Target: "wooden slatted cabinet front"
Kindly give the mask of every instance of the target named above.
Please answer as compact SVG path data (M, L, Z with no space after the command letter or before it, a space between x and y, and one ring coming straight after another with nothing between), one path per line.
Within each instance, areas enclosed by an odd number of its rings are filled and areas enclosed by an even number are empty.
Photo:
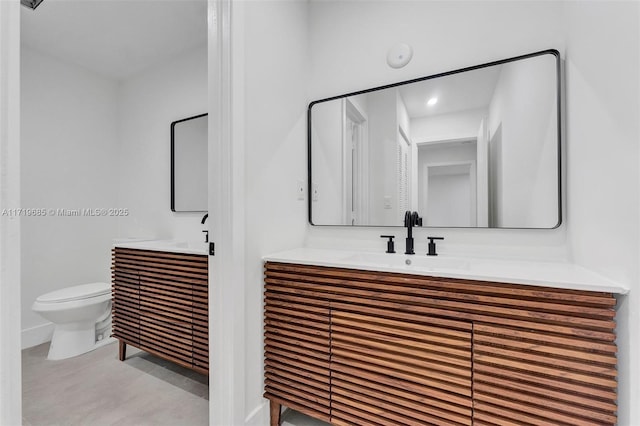
M615 299L612 294L511 284L267 262L265 266L265 397L271 400L271 426L279 425L280 405L285 405L336 425L394 426L399 425L615 425L617 421L617 366L615 338Z
M330 332L329 303L325 298L301 296L289 291L288 282L292 277L273 276L267 279L265 295L266 302L265 311L265 396L272 401L272 417L279 423L280 406L285 405L324 421L330 422L330 345L329 336Z
M121 248L117 247L113 251L113 313L114 336L120 340L120 360L126 357L126 345L128 344L203 374L208 374L208 273L207 256L201 255Z
M410 321L397 319L400 312L381 309L377 309L375 313L362 313L356 305L351 311L331 310L331 424L346 426L357 424L384 425L393 426L439 424L453 426L472 425L471 377L471 323L415 316Z

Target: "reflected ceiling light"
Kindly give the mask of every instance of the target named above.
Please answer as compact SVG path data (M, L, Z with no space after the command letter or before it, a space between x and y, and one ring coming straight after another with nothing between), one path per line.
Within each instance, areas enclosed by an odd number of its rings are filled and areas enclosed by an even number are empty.
M438 102L438 98L436 97L432 97L427 101L427 105L429 106L433 106L434 105Z

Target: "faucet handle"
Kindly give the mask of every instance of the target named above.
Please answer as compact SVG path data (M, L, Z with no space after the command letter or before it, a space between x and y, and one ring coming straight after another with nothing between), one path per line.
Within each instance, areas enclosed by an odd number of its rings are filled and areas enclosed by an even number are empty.
M426 237L429 241L428 246L428 251L427 255L430 256L437 256L436 248L436 244L434 240L444 240L444 238L442 237Z
M395 235L382 235L379 237L384 238L388 238L387 245L387 249L386 253L395 253L394 242Z

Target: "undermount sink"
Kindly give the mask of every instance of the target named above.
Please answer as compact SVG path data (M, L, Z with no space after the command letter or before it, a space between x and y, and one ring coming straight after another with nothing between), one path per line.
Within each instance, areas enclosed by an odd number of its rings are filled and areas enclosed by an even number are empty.
M207 244L203 241L170 240L147 240L149 241L144 241L125 243L118 243L117 245L121 247L125 247L150 250L165 251L196 254L207 254Z
M427 270L466 270L470 269L470 261L459 258L413 255L409 255L397 253L393 254L369 253L357 253L344 258L344 261L369 264L373 264L386 267L401 267L414 269L417 268Z
M171 243L176 247L183 248L196 249L200 249L205 250L207 246L207 243L199 241L176 241Z
M200 241L192 241L170 240L160 240L156 242L159 249L165 249L169 251L187 253L202 254L206 253L207 247L207 243Z

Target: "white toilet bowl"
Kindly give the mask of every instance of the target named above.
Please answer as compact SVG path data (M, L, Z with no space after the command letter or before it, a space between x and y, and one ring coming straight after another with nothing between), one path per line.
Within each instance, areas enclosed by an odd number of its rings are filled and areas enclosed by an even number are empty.
M97 282L70 287L44 294L36 299L32 307L33 310L55 325L48 356L49 360L59 360L79 355L90 351L109 342L111 339L104 338L102 333L98 339L96 335L96 322L103 324L110 314L111 306L111 288L109 284Z

